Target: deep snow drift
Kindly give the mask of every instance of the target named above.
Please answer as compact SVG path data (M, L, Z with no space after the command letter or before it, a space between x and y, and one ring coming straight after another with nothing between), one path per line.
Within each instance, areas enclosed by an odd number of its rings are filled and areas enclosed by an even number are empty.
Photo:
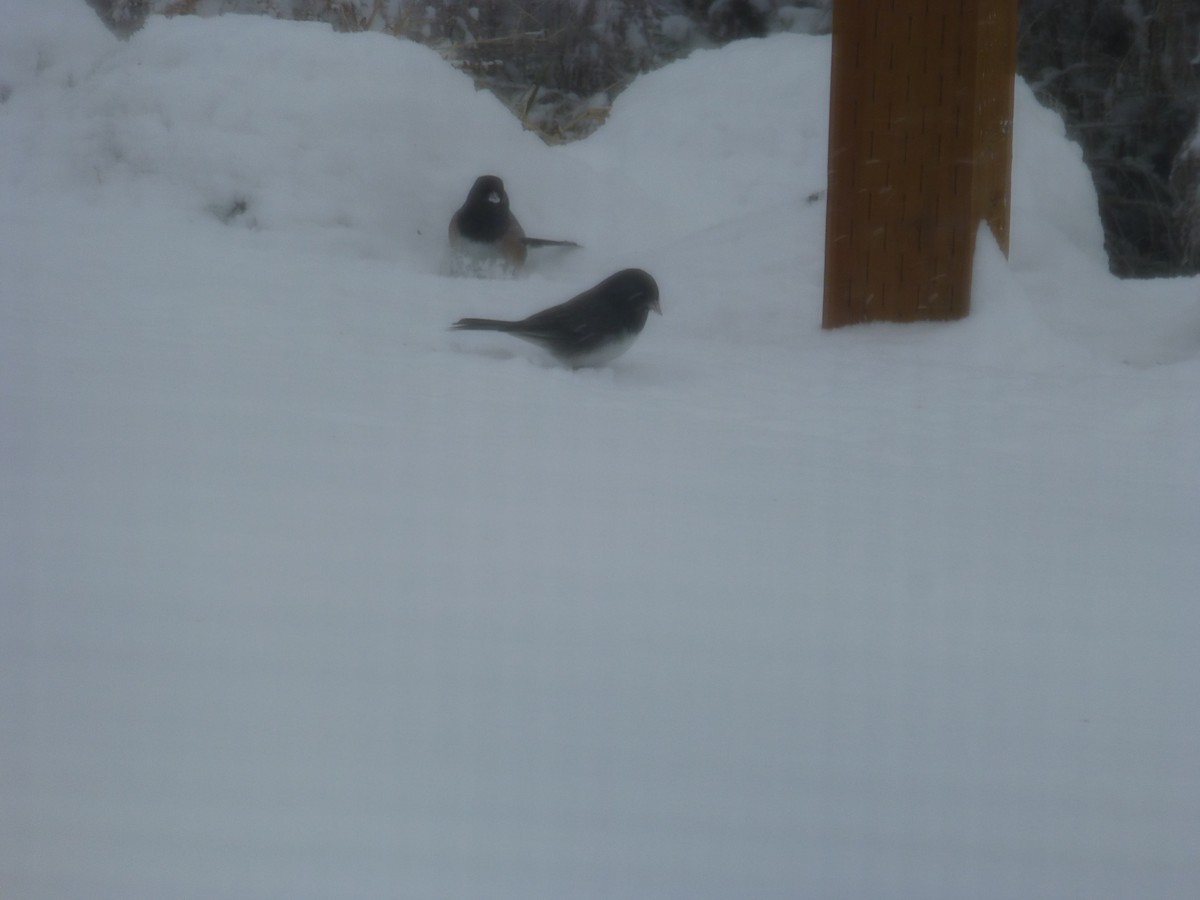
M1194 697L1200 666L1200 281L1118 282L1106 273L1092 185L1059 120L1018 87L1012 259L981 241L973 315L959 324L819 330L829 41L788 35L702 53L642 78L618 99L610 122L582 144L548 149L431 51L391 39L255 18L153 20L126 44L110 38L82 2L3 3L0 43L0 599L0 894L8 898L415 897L1186 897L1200 881L1200 730ZM624 266L643 266L660 282L664 315L609 369L567 372L503 335L452 335L445 327L461 315L517 316L563 299ZM579 240L582 252L537 251L523 278L486 280L444 276L445 223L478 173L501 174L527 232Z

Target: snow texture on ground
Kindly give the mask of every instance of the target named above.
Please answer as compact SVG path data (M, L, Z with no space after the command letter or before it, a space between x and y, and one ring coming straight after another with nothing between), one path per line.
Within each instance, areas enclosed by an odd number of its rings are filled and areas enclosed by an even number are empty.
M787 35L706 51L641 78L617 100L610 121L582 144L548 148L432 51L389 38L251 17L157 19L119 43L78 0L0 1L0 681L0 894L7 900L314 897L1062 898L1190 897L1200 881L1200 602L1200 279L1119 282L1107 274L1093 186L1060 121L1018 84L1011 259L981 236L972 316L956 324L820 329L829 39ZM445 327L462 315L518 316L560 301L624 266L646 267L660 282L663 308L627 355L603 370L565 371L506 335L453 334ZM518 279L446 277L446 222L480 172L501 174L527 233L580 241L583 251L536 250Z

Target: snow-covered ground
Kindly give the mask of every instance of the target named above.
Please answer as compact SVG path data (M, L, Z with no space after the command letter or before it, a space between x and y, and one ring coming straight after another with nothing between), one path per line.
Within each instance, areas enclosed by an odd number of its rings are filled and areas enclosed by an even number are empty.
M549 149L428 49L390 39L258 18L156 19L125 44L110 37L81 0L0 0L0 726L0 895L6 900L241 898L1193 898L1200 874L1200 279L1120 283L1107 274L1093 188L1058 119L1018 86L1011 261L982 237L971 317L954 324L820 330L827 106L829 39L785 35L704 52L637 80L586 142ZM460 315L518 316L561 300L624 266L644 266L660 281L663 308L628 354L604 370L565 371L510 337L447 332ZM581 241L584 251L536 250L524 277L487 280L444 275L445 223L478 173L501 174L528 233Z

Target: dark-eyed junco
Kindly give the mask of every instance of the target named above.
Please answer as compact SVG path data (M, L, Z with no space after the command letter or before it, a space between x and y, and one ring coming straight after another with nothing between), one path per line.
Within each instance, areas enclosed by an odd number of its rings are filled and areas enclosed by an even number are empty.
M496 262L514 270L525 263L528 248L550 246L578 247L577 242L526 237L522 228L510 209L508 197L501 179L493 175L483 175L476 179L464 203L453 215L449 225L449 241L453 252L469 261Z
M498 331L515 335L542 347L562 362L574 368L602 365L616 358L627 350L644 327L650 310L661 314L658 286L652 276L640 269L625 269L610 276L595 286L564 302L517 321L465 317L454 324L452 329Z

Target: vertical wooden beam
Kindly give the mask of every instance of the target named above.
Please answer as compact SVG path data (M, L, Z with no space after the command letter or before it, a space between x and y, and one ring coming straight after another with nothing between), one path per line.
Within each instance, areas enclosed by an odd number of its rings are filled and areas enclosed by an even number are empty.
M1009 250L1012 149L1012 134L1018 22L1017 3L1012 0L977 0L979 8L976 35L975 143L975 195L971 214L974 222L985 221L1006 256Z
M834 0L824 318L824 328L876 320L901 322L961 318L968 313L972 262L977 224L984 219L1007 251L1013 91L1015 75L1016 0Z

